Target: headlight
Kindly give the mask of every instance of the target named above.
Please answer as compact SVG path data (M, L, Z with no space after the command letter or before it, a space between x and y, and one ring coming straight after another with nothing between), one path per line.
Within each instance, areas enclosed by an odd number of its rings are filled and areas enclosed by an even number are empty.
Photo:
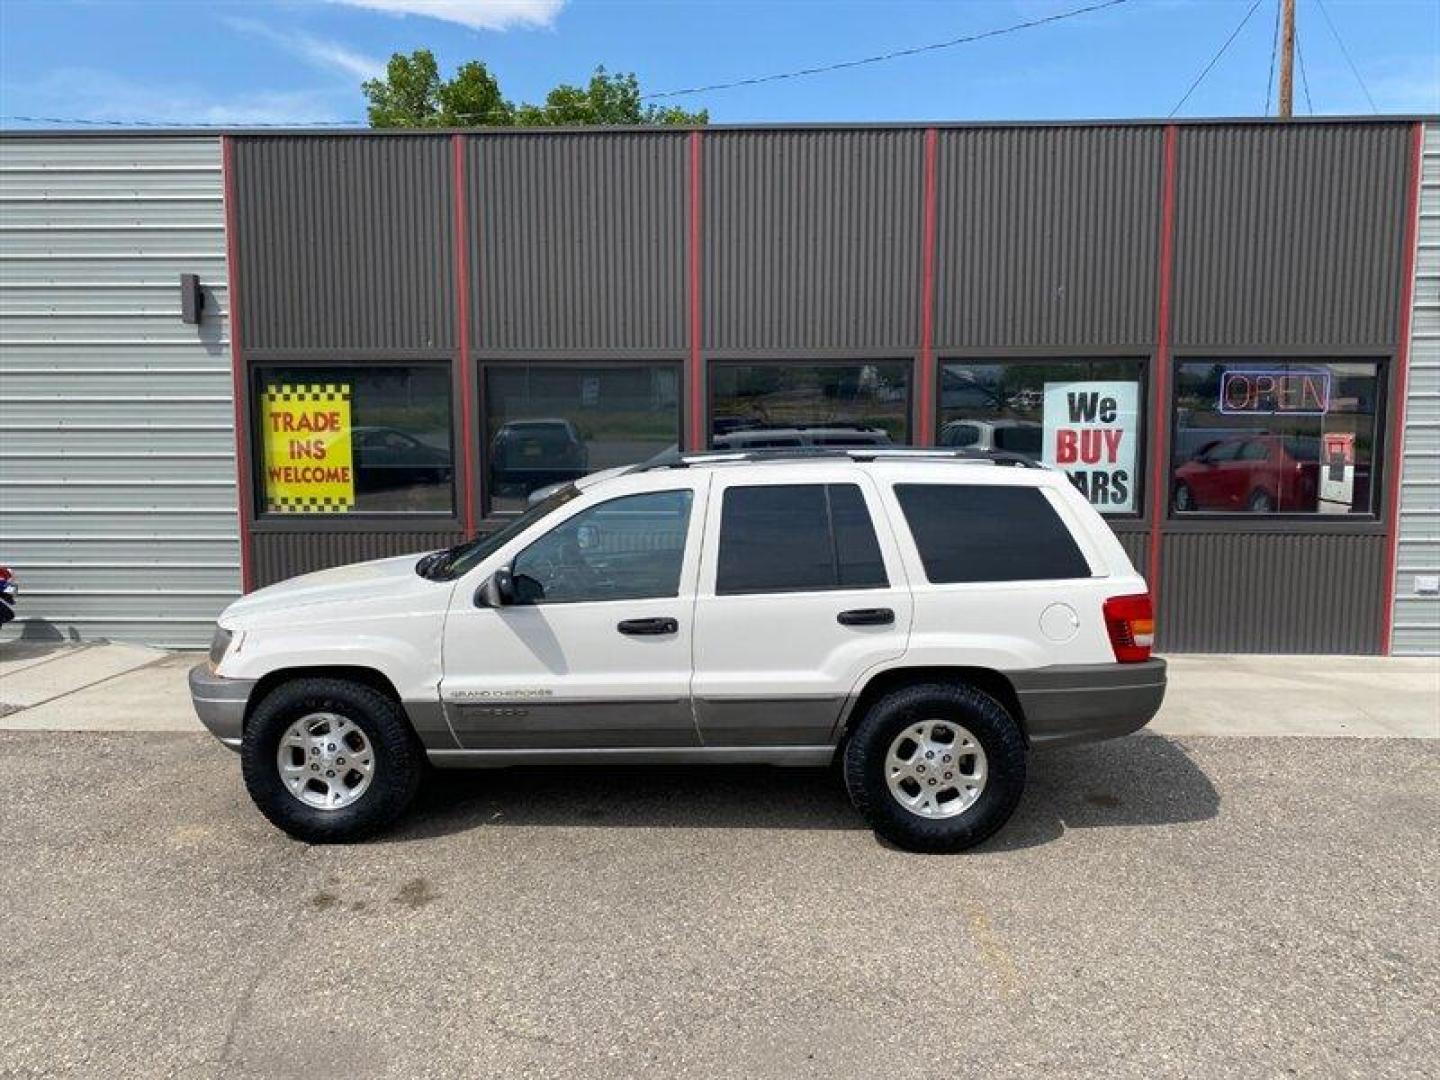
M230 646L233 637L233 633L217 624L213 635L209 653L209 662L212 669L217 667L223 659Z

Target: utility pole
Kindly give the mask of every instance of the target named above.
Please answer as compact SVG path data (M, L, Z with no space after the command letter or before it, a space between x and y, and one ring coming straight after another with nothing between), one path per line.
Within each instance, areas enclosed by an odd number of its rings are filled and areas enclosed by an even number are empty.
M1281 0L1282 9L1281 26L1281 59L1280 66L1278 115L1282 118L1291 118L1293 114L1293 75L1295 28L1295 0Z

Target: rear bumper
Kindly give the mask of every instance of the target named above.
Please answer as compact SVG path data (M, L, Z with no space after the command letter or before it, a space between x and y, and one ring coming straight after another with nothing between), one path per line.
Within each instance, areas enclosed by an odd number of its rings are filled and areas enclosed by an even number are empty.
M1097 741L1126 735L1143 727L1159 711L1166 687L1166 662L1155 658L1141 663L1055 666L1008 673L1024 715L1026 733L1032 745L1048 746Z
M247 702L256 681L224 678L212 672L206 662L189 669L189 687L195 712L205 727L225 745L235 751L240 749L244 715Z

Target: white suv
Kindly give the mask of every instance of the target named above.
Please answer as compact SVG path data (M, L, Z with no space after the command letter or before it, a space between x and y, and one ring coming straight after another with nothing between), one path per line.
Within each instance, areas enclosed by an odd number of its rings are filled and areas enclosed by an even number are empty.
M426 761L442 768L542 762L749 762L819 766L840 759L849 796L879 834L908 849L951 852L977 843L1005 823L1021 795L1029 746L1103 739L1140 729L1159 708L1165 688L1165 662L1150 656L1152 617L1147 589L1109 528L1063 475L1014 456L878 449L696 454L600 473L567 485L497 532L434 554L385 559L306 575L247 595L222 614L210 658L189 677L197 714L216 736L241 753L245 784L264 815L289 834L311 842L355 840L392 822L413 798Z

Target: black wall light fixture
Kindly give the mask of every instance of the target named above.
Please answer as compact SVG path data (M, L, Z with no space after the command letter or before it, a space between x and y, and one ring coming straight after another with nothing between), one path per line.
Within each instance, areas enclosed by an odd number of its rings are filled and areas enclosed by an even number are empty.
M200 324L204 306L204 296L198 276L194 274L180 274L181 318L183 323L192 324Z

